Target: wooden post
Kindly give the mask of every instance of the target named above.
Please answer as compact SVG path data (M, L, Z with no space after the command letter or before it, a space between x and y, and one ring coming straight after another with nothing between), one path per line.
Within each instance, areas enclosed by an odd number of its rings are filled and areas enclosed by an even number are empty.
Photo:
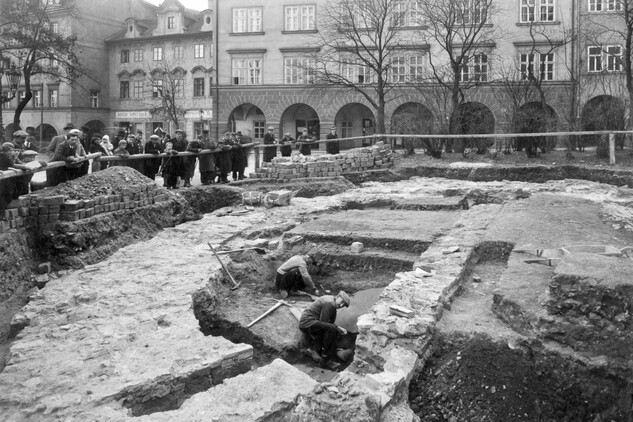
M615 134L610 132L609 137L609 164L611 165L615 165L616 161L615 152Z

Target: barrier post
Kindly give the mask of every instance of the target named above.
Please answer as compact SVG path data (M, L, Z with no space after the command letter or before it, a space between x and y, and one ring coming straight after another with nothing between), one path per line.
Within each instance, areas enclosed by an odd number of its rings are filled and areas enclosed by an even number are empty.
M611 165L615 165L616 161L615 152L615 134L610 132L609 137L609 164Z

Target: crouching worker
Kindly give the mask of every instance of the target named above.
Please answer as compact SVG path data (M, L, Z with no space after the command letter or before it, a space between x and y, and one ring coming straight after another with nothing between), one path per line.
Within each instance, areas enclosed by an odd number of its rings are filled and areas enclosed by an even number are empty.
M347 330L334 324L337 314L337 309L344 307L349 307L350 303L349 295L342 290L337 296L326 295L318 298L303 313L300 319L299 326L300 330L310 338L313 344L306 350L311 358L322 364L326 364L336 356L337 336L347 334Z
M304 290L312 294L317 294L319 293L315 287L307 268L308 263L315 263L310 254L305 255L297 255L293 256L280 266L277 270L275 284L282 297L285 298L293 291Z

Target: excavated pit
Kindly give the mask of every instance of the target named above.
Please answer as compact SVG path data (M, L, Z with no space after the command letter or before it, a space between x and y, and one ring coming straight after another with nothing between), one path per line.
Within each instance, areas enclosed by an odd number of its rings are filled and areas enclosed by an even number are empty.
M603 355L597 362L585 353L578 353L547 341L548 332L539 339L534 326L530 337L524 325L517 323L523 317L518 305L506 305L505 312L500 311L500 297L521 295L513 291L511 270L517 263L513 243L483 243L473 251L466 277L458 289L457 294L438 324L432 343L432 354L410 383L409 400L412 411L423 421L479 420L484 421L516 420L573 421L630 421L633 416L633 386L630 368L617 364L618 350L612 351L612 358L607 362ZM533 272L551 273L552 269L537 265ZM591 261L590 257L581 255L580 260Z
M281 253L261 255L252 251L233 253L230 260L226 260L228 269L234 279L242 281L239 288L231 291L231 281L223 272L214 274L209 281L213 288L194 294L194 312L200 323L201 330L205 335L220 336L233 342L250 344L254 347L253 368L268 364L278 357L303 369L316 365L300 351L307 346L306 340L298 328L298 316L312 301L308 296L291 296L285 299L293 308L294 314L288 306L283 306L249 328L248 323L261 315L282 299L274 286L275 269L292 255L305 252L300 249ZM404 268L411 270L414 260L394 259L383 256L338 255L327 253L327 246L321 245L320 250L325 251L317 263L308 266L315 283L323 288L326 293L335 295L342 289L351 295L353 304L350 308L339 310L336 322L350 331L339 339L338 348L353 349L357 334L356 321L359 315L367 312L379 298L383 288L393 280L395 272ZM351 361L340 361L342 370Z

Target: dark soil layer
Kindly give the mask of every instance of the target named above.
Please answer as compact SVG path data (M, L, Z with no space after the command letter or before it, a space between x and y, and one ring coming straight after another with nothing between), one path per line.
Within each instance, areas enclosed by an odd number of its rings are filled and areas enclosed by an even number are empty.
M423 370L412 380L409 399L413 410L424 421L629 421L631 417L631 387L618 375L587 367L556 354L544 352L538 344L518 346L512 349L505 343L495 343L484 335L467 336L456 334L449 336L439 335L435 351Z

